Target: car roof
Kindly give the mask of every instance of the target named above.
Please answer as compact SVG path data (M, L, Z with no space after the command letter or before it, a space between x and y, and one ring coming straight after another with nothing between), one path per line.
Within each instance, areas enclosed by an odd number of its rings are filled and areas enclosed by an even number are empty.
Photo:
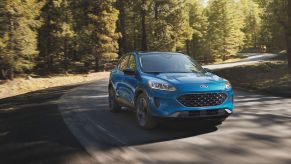
M184 55L184 54L176 52L134 52L138 55L153 55L157 54L161 55L165 54L166 55Z

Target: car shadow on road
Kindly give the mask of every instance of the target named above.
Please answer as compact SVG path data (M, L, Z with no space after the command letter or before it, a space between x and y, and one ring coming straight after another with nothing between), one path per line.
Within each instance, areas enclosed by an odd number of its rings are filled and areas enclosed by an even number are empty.
M244 137L251 140L271 140L276 141L278 137L263 133L258 131L258 129L270 128L277 126L290 130L290 119L290 113L290 100L279 97L275 97L260 95L245 93L238 93L236 97L236 106L235 113L220 126L216 127L203 126L205 124L194 121L172 121L163 123L155 129L151 130L144 130L137 126L134 112L128 110L124 110L119 113L110 113L107 106L98 106L98 103L103 103L107 101L107 97L97 98L93 95L84 98L84 104L91 104L84 107L82 116L89 116L92 122L99 125L108 131L116 138L123 141L123 146L133 146L180 139L182 138L193 137L209 133L214 133L221 128L235 131L242 130L241 135L233 137ZM228 135L224 138L230 137ZM247 128L250 131L246 131ZM237 132L238 135L241 132ZM92 108L92 103L94 107ZM273 129L269 131L274 131Z
M215 132L218 128L205 123L207 122L192 120L164 120L159 122L159 126L151 130L146 130L139 127L137 123L134 111L124 108L120 113L113 113L109 111L107 101L107 92L98 91L98 94L104 96L96 96L97 91L91 92L95 87L93 86L91 91L86 93L85 90L88 91L88 88L78 89L77 94L67 95L63 103L66 104L63 111L63 116L66 120L68 117L68 123L73 131L78 128L77 136L82 139L88 137L88 141L94 138L94 140L104 143L103 150L124 146L131 146L147 144L168 141L197 136L204 134Z
M153 130L142 130L136 124L134 113L125 110L117 114L113 114L104 108L104 113L98 108L99 113L102 118L106 115L110 118L117 120L118 128L112 128L107 122L101 122L101 125L111 130L112 134L125 142L124 147L133 146L137 146L144 153L150 156L157 154L177 153L182 154L186 154L190 152L198 156L196 160L207 161L202 163L213 163L213 158L215 159L217 155L226 155L232 159L240 159L239 163L291 163L290 151L291 125L291 100L279 97L268 96L238 92L235 101L236 106L234 114L228 119L218 129L204 128L198 128L192 124L179 122L166 123ZM172 141L188 137L187 142L171 142L159 144L159 142ZM179 163L170 157L167 159L163 159L165 163ZM204 140L194 140L197 137ZM112 149L117 147L111 146ZM203 135L211 133L211 135Z

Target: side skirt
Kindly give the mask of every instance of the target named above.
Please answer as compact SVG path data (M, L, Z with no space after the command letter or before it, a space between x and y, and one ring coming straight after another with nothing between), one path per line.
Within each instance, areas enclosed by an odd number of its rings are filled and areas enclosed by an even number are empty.
M119 105L122 106L127 107L131 109L135 110L135 108L134 104L133 104L122 98L118 97L116 98L118 99L116 99Z

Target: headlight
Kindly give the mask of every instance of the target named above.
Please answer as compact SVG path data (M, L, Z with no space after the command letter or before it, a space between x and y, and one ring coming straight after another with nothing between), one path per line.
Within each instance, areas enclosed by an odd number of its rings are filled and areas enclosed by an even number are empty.
M226 81L225 84L225 88L227 89L231 89L232 87L230 82L228 81Z
M149 87L153 89L161 90L172 91L176 91L176 88L173 86L167 83L160 82L150 81L149 82Z

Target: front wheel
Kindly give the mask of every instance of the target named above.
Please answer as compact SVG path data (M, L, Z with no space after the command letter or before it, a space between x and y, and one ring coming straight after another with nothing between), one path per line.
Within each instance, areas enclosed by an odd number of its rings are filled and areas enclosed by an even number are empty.
M118 103L117 105L116 99L116 95L114 90L111 86L109 89L108 103L109 101L109 110L114 113L120 112L121 111L121 107Z
M138 96L136 104L136 115L137 121L140 127L141 127L145 129L152 129L156 127L157 123L152 116L151 113L149 106L148 99L146 95L144 94L142 94Z

